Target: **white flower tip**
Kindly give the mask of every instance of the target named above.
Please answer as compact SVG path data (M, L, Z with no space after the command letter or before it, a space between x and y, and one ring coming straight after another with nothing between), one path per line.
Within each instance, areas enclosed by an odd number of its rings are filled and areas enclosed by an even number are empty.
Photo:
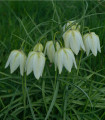
M86 51L85 47L83 47L83 50Z
M86 51L86 55L89 56L89 52Z
M99 49L100 54L101 53L101 49Z
M71 69L67 71L70 73L71 71Z
M14 71L12 70L10 71L11 75Z
M40 77L38 76L36 76L36 78L38 81Z
M10 60L9 57L6 63L5 68L7 68L8 67L10 63Z
M26 73L27 77L29 74L28 70Z
M23 75L23 73L19 73L21 74L22 77Z
M76 70L77 69L77 65L75 65Z
M97 54L97 53L92 55L94 55L96 58Z
M78 55L79 52L73 52L77 55Z
M5 69L9 66L6 64L5 67Z
M62 71L59 71L59 73L60 75Z

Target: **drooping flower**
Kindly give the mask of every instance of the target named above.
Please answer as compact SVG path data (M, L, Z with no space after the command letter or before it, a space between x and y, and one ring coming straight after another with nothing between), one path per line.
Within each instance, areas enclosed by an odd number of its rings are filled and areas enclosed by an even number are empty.
M55 49L53 42L54 41L48 41L46 44L44 53L47 54L48 57L51 63L55 62L54 61Z
M63 32L65 32L65 31L70 29L73 30L80 30L80 25L77 25L79 24L75 21L68 21L63 27Z
M55 45L54 47L54 42L52 41L48 41L46 44L44 54L47 54L48 58L52 64L55 60L55 51L56 51L60 49L60 45L56 40ZM55 48L56 48L56 49L55 50Z
M55 71L58 66L59 74L61 74L63 67L64 66L70 73L71 71L71 69L74 63L75 67L76 68L77 68L74 55L72 51L68 48L60 48L55 54Z
M39 79L43 72L45 64L45 57L43 53L41 52L37 52L33 51L29 53L26 64L27 75L29 75L33 70L34 73L34 77L35 75L36 79Z
M79 52L81 48L85 51L85 49L82 39L82 37L79 31L75 30L70 30L66 31L63 35L63 37L66 49L67 48L71 48L73 52L77 55Z
M96 55L97 57L97 51L101 52L100 45L100 41L98 35L97 35L93 32L89 33L88 33L83 36L84 43L86 50L87 55L89 55L90 49L95 57Z
M10 54L6 64L5 67L6 69L10 64L10 72L13 73L19 66L20 68L20 74L23 76L25 68L26 60L26 56L23 51L19 50L13 50Z
M40 43L39 43L34 46L33 51L37 51L42 52L43 50L43 45Z

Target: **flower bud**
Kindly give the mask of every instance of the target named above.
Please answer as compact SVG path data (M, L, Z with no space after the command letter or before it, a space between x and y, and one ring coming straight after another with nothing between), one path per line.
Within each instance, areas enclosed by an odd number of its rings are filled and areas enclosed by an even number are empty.
M55 48L53 42L54 41L48 41L46 44L44 53L47 54L48 57L51 63L55 62L54 61L55 52Z
M63 32L65 32L65 31L70 29L73 30L78 30L79 32L80 28L80 25L77 25L79 24L74 21L68 21L63 27Z
M40 43L39 43L34 46L33 51L37 51L42 52L43 50L43 45Z

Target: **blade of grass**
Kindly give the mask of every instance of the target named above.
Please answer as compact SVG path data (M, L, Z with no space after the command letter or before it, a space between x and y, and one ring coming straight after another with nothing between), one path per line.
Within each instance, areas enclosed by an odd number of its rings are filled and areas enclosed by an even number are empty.
M46 120L48 119L52 110L56 100L59 88L59 81L57 81L56 88L54 92L53 98L50 106L46 116L45 119Z
M45 95L45 80L43 80L42 87L42 92L43 100L45 105L46 113L47 111L47 107Z
M26 88L27 96L29 104L29 105L33 119L36 120L35 115L33 110L31 101L29 95L27 87Z
M11 100L6 113L5 114L4 118L2 119L5 120L6 118L8 113L12 103L14 101L16 94L16 93L18 89L19 88L17 88Z

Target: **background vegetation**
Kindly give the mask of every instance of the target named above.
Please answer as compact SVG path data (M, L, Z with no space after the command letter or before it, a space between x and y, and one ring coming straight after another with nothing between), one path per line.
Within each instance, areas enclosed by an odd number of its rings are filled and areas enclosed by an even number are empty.
M50 1L14 2L0 2L0 120L55 120L105 120L105 2L100 0L92 1L80 0L82 1ZM4 69L6 62L11 51L15 49L20 49L22 43L25 39L25 44L23 49L27 55L28 53L41 38L43 38L41 42L45 45L46 41L53 40L54 34L56 31L60 31L60 34L56 36L56 39L62 41L62 26L69 20L76 20L81 24L82 28L81 30L82 34L89 32L83 27L85 26L89 27L91 31L95 32L99 35L100 39L101 47L101 54L98 53L97 57L95 57L91 54L87 57L85 53L80 53L76 58L78 69L77 71L73 68L71 73L69 73L64 69L61 75L56 75L54 69L54 65L50 64L48 60L46 60L46 64L42 78L37 81L32 73L25 78L20 76L19 69L12 74L10 74L10 69ZM24 81L26 78L27 86L25 90Z

